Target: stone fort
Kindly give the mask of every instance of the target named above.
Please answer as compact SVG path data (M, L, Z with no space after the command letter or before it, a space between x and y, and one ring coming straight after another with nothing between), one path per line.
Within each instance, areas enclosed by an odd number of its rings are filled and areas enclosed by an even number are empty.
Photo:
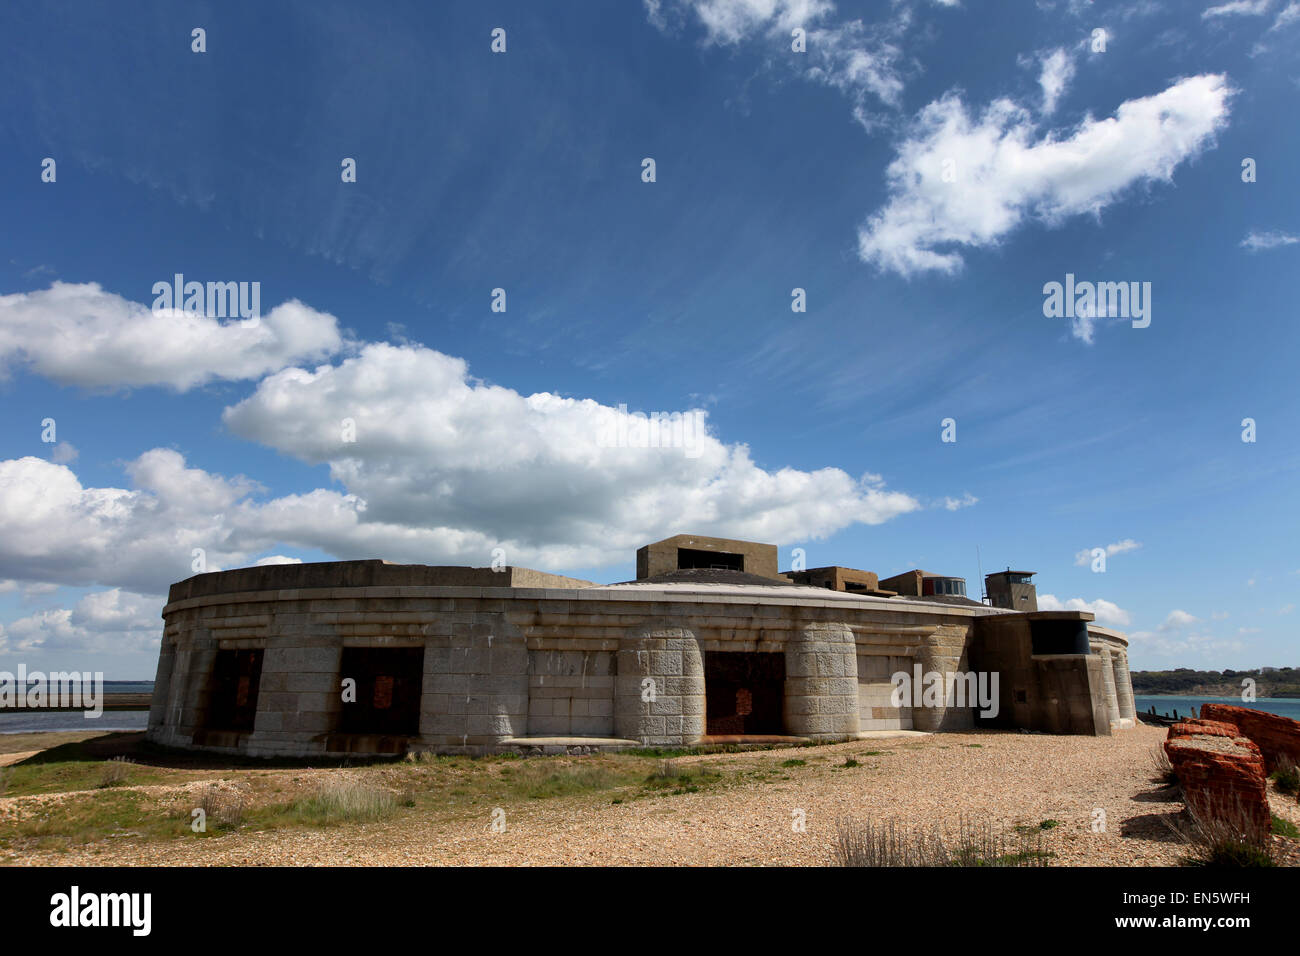
M885 730L952 731L986 726L1068 734L1108 735L1133 725L1136 718L1124 635L1096 625L1087 611L1038 611L1032 572L1003 571L986 576L987 603L966 597L964 579L915 570L881 580L872 572L837 566L780 573L775 545L681 534L639 549L634 581L603 585L533 570L406 565L370 560L263 566L197 575L170 587L147 738L160 745L256 756L295 757L407 753L565 752L576 748L673 747L739 742L845 741ZM891 676L898 673L997 674L996 714L948 689L933 701L897 700Z

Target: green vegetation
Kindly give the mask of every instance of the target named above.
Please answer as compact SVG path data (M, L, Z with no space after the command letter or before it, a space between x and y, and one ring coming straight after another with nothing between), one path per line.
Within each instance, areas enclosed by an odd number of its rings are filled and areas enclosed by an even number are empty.
M81 741L55 747L7 768L5 796L90 790L127 785L136 785L162 782L168 775L153 768L124 761L108 760L90 752Z
M385 818L396 809L397 799L391 791L378 789L352 777L332 778L324 780L316 793L309 797L296 801L285 810L288 814L302 821L317 824L333 824L347 822L369 822Z
M781 763L781 767L796 767L805 766L807 762L801 759L789 759Z
M1284 754L1279 759L1271 777L1274 782L1279 793L1290 795L1300 794L1300 771L1290 757Z
M1276 865L1273 846L1267 833L1259 834L1242 805L1238 804L1215 818L1206 818L1199 815L1189 805L1188 812L1190 824L1174 830L1183 840L1189 852L1180 862L1185 866L1228 868L1272 867Z
M1168 671L1133 671L1131 675L1134 693L1141 695L1170 694L1175 695L1235 696L1241 692L1243 679L1252 678L1256 683L1256 694L1260 697L1300 698L1300 669L1288 667L1239 671L1203 671L1181 668Z
M643 788L648 791L678 795L697 792L723 780L722 774L707 768L682 768L673 761L667 759L650 775L644 781Z
M1295 824L1276 815L1272 815L1271 832L1284 837L1295 840L1300 840L1300 829Z

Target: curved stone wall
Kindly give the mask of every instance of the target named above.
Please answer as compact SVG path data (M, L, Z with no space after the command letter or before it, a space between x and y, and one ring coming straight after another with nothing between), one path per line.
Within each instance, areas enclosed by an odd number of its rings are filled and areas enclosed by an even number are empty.
M973 632L980 621L1007 621L1016 614L987 608L865 597L807 587L630 585L598 586L507 569L508 573L344 562L318 565L269 567L203 575L174 586L167 608L148 737L159 744L268 756L332 755L430 750L467 753L591 742L602 745L689 746L707 735L707 654L783 655L784 684L777 683L784 734L819 741L851 739L860 732L889 729L958 730L973 726L972 709L948 699L940 706L897 706L890 700L891 675L914 671L966 671ZM410 676L419 710L406 730L356 728L345 687L344 662L361 652L398 651L417 668L414 675L379 675L364 686L369 707L398 701ZM1091 633L1109 648L1117 706L1132 708L1122 634ZM233 652L243 652L241 668L255 657L261 672L230 670ZM455 585L440 584L444 571L454 572ZM545 587L507 585L514 580L531 580Z
M812 623L799 628L785 644L784 714L787 733L819 741L842 740L855 736L859 730L858 676L856 646L852 630L845 623Z
M614 685L615 735L620 738L635 740L647 745L682 745L696 742L705 732L705 686L702 654L695 636L688 628L658 623L637 627L621 642L617 654L617 674Z

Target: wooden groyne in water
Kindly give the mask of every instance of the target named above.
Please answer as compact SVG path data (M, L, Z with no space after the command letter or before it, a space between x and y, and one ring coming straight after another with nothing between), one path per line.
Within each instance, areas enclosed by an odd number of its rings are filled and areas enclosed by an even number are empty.
M149 710L152 696L150 693L104 693L102 697L102 709L106 711L128 711ZM82 711L89 709L85 704L77 706L56 706L34 707L23 705L9 707L0 705L0 714L51 711L55 712Z

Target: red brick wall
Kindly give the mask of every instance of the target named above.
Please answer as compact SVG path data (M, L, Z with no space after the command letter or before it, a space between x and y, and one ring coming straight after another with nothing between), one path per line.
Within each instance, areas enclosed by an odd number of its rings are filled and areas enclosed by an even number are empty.
M1207 703L1201 706L1201 719L1231 723L1240 728L1241 733L1255 743L1263 754L1267 774L1275 769L1279 756L1287 754L1296 764L1300 766L1300 721L1253 709L1223 704Z

